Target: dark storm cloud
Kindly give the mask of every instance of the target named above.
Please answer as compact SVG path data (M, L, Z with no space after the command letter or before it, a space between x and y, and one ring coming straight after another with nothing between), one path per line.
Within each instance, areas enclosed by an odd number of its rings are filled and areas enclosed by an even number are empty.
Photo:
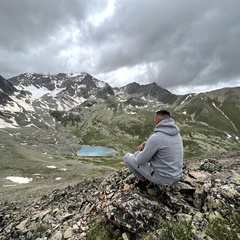
M0 0L0 75L12 76L27 71L49 73L56 73L62 71L86 71L93 75L100 76L120 86L127 81L137 81L141 83L156 82L161 86L167 88L208 85L216 85L222 82L231 82L240 79L240 40L240 0L214 0L210 1L204 0L199 1L191 0L153 0L145 1L133 0L129 1L125 0L115 1L114 12L107 17L101 20L94 18L95 14L102 12L107 7L107 1L48 0ZM119 80L111 74L123 68L130 70L139 66L140 72L132 79ZM72 30L74 34L65 33Z
M28 44L32 45L36 43L42 44L48 40L48 38L58 30L65 26L74 23L81 24L89 14L101 9L105 5L95 4L93 0L83 1L71 0L73 1L61 0L21 0L1 0L0 5L0 18L1 40L1 47L17 49L22 49L27 48Z
M240 28L239 19L240 5L240 1L194 1L190 0L178 1L159 1L154 1L143 2L135 1L121 1L117 7L114 17L99 28L95 30L93 37L101 40L101 48L98 65L99 69L109 71L113 69L117 69L123 65L133 66L140 63L155 62L162 62L161 67L155 79L149 79L149 81L156 81L162 86L169 87L188 84L199 85L235 79L240 77L240 72L238 68L240 61L240 48L239 44Z
M84 25L84 22L88 15L102 9L106 4L95 4L93 0L83 1L74 0L70 1L64 0L40 0L42 1L34 0L0 0L0 30L1 34L0 43L0 74L5 75L8 77L30 70L36 72L48 72L53 73L64 69L64 63L68 59L57 58L57 54L62 50L67 49L69 42L71 45L71 39L63 43L58 40L64 33L64 29L69 29L74 25ZM92 7L94 3L94 8Z

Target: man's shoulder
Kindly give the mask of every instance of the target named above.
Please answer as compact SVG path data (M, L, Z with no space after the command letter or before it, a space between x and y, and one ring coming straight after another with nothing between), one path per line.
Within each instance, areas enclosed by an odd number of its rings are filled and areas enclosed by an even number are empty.
M159 139L163 134L163 132L157 131L156 131L150 135L149 138L149 139L154 140L155 139Z

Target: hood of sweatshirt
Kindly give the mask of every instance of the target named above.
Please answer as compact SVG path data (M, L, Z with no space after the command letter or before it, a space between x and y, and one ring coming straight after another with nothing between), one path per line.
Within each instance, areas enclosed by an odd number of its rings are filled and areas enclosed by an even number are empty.
M180 130L172 118L167 119L163 120L155 126L154 131L155 132L162 132L168 135L169 135L173 136L178 134L179 132L180 134Z

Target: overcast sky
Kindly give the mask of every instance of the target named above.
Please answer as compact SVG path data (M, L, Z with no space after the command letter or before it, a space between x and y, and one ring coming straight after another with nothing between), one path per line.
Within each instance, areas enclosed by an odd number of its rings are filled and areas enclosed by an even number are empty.
M112 86L123 86L134 81L143 84L155 82L160 86L176 94L206 91L224 87L240 86L240 0L118 0L8 0L0 0L0 75L7 79L25 72L49 74L80 72L86 72L101 80L108 82Z

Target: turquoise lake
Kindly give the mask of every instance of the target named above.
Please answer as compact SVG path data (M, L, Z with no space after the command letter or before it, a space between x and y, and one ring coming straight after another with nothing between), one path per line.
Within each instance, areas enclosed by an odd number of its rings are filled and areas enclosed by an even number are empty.
M83 145L81 149L76 152L78 156L115 156L117 153L117 151L111 148L104 147L100 146L95 146Z

